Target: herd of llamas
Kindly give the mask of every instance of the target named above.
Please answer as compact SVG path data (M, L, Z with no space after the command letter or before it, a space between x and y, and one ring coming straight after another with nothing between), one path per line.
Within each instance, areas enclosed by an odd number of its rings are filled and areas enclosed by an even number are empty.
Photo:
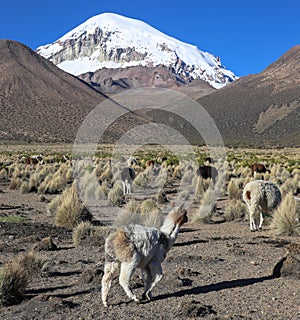
M71 184L72 180L81 179L80 196L83 202L86 196L101 199L107 199L117 206L123 206L130 200L134 199L135 190L146 190L151 183L162 188L172 181L185 181L187 188L196 190L196 197L201 188L199 206L201 206L201 199L206 191L214 190L219 180L224 180L227 187L230 181L235 181L240 191L237 196L247 205L250 231L257 231L262 229L264 218L267 214L274 212L280 205L284 196L292 191L295 201L299 201L296 195L300 193L300 184L299 180L300 172L299 166L289 171L279 165L267 168L263 163L253 163L247 167L235 167L236 162L228 163L226 168L220 169L213 159L207 157L202 165L196 167L189 162L173 164L166 159L151 159L147 161L131 157L117 164L110 159L92 159L87 170L85 161L77 160L75 177L71 159L67 155L56 158L54 165L50 158L39 156L22 157L17 161L1 167L0 178L9 180L12 188L19 188L22 192L55 193L60 193ZM138 297L133 293L130 287L130 280L132 275L137 268L142 269L142 277L144 284L144 292L142 299L152 300L152 290L162 278L162 265L167 253L175 242L182 225L190 220L185 203L187 190L182 190L182 202L175 205L172 201L171 209L165 215L160 227L146 226L139 224L129 223L117 228L105 239L105 261L104 274L102 280L102 299L104 307L108 305L108 294L113 278L119 275L119 282L129 298L135 301L139 301ZM58 191L50 185L55 179L59 181ZM117 197L111 192L118 188ZM160 196L164 194L160 189ZM227 193L224 189L223 195Z

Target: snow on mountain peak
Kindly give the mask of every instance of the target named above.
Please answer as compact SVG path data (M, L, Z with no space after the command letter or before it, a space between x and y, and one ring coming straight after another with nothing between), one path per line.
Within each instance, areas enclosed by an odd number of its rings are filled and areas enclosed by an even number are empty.
M196 46L182 42L163 33L142 21L111 13L104 13L92 17L57 40L53 43L39 47L36 51L41 55L48 59L65 71L75 75L79 75L88 72L92 72L104 68L122 68L139 65L146 66L151 66L164 65L171 68L173 72L185 81L190 81L198 78L206 81L215 88L220 88L237 78L233 73L222 66L219 59L209 53L199 50Z

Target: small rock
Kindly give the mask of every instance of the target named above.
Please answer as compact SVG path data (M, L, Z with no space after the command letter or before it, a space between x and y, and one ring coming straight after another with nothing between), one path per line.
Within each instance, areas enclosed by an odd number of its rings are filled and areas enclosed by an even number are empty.
M58 249L56 244L53 241L51 237L46 237L41 240L33 245L33 250L38 251L54 251Z
M295 243L291 243L285 248L287 248L287 252L285 256L281 258L279 262L274 266L273 271L273 276L276 277L287 277L295 279L300 279L300 244Z

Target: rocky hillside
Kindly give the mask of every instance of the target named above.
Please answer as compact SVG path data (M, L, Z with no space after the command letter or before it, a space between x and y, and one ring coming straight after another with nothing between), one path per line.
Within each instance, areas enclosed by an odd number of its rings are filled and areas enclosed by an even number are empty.
M208 111L216 123L226 144L229 145L252 145L265 147L266 146L300 146L300 45L294 47L259 74L243 77L226 87L202 98L198 100Z
M168 68L162 65L154 67L138 66L114 69L108 68L104 68L94 72L90 72L80 75L79 77L101 92L109 95L122 92L129 89L134 89L144 87L157 87L175 90L181 92L194 99L200 98L202 96L213 92L216 90L203 80L198 79L188 83L183 82L182 79L177 76Z

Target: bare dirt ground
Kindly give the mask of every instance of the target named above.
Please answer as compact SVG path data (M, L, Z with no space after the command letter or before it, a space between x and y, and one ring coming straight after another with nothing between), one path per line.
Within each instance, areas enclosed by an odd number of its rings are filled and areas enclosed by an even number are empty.
M12 223L0 223L0 266L17 255L31 248L36 242L45 237L51 236L57 246L57 250L41 252L50 262L45 272L30 283L25 293L25 299L20 304L0 308L0 319L126 319L193 319L197 318L214 319L300 319L300 280L272 276L274 266L286 252L285 246L291 242L300 242L299 238L287 237L272 237L267 226L262 232L250 233L247 221L213 224L186 224L182 229L175 245L170 251L163 265L165 275L153 292L154 301L138 304L129 300L117 282L114 282L109 297L110 307L104 308L101 301L100 292L104 258L103 247L83 247L75 248L72 241L72 230L54 226L53 218L46 215L46 202L42 202L38 194L22 194L18 191L9 189L7 184L0 183L0 216L19 215L28 219L24 222ZM143 290L140 274L136 273L131 281L134 290L141 294ZM222 211L227 202L223 201L218 204L218 211Z

